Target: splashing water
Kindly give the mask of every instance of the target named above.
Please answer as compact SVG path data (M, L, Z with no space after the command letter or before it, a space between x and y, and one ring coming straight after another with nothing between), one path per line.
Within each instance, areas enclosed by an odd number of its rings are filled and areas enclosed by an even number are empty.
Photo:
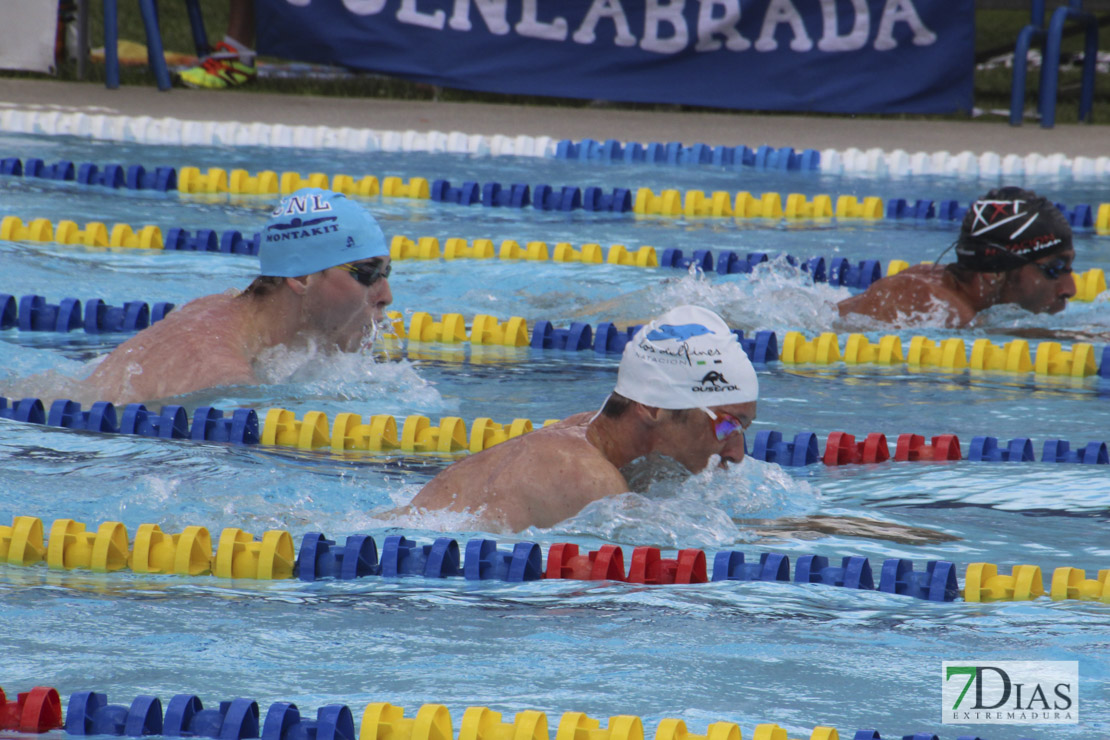
M761 462L747 456L740 464L718 468L719 458L713 457L704 471L675 481L673 476L665 475L652 482L643 493L631 492L594 501L573 517L553 527L549 533L572 535L587 535L615 542L662 547L714 547L747 540L748 536L733 522L736 517L766 519L807 514L816 510L821 495L811 484L792 477L775 464Z
M765 328L789 326L812 331L827 331L838 318L836 303L849 295L847 289L832 287L824 283L815 283L810 275L780 256L756 266L751 275L727 280L711 280L693 268L684 278L665 287L660 296L660 309L683 303L694 303L715 310L733 327L748 331Z
M367 350L350 353L331 353L321 351L311 343L308 347L293 349L282 346L267 349L256 362L256 371L263 384L273 386L290 386L283 391L300 398L324 398L342 400L388 401L393 405L402 402L426 409L443 409L446 402L434 385L419 375L412 361L380 359Z
M787 326L814 331L828 330L839 315L835 303L849 296L848 290L814 282L810 275L780 256L756 266L751 274L709 278L693 264L684 276L664 278L655 285L581 308L570 306L566 312L577 319L592 321L612 321L620 325L642 323L677 305L696 304L716 311L733 327L746 331Z
M1110 341L1110 291L1106 291L1091 302L1069 303L1063 312L1055 314L1035 314L1027 311L1015 304L1006 304L994 306L980 313L976 318L976 326L989 329L1011 329L1038 328L1080 335L1087 334L1097 341Z

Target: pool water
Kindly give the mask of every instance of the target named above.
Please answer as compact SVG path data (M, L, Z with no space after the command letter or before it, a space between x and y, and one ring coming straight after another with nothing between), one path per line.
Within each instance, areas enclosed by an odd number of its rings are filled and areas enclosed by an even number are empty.
M992 739L1110 737L1110 606L1083 600L945 604L824 586L753 582L674 586L568 581L509 584L414 578L273 582L56 571L0 565L0 685L10 694L37 684L106 692L111 703L127 704L138 694L198 693L207 703L237 697L297 703L305 715L328 703L347 703L358 719L366 702L387 700L413 714L422 703L446 703L457 726L466 707L546 711L553 731L561 712L641 716L649 733L665 717L681 717L695 734L714 721L736 721L748 738L758 723L776 722L795 739L824 724L850 738L856 729L877 728L885 738L924 731ZM899 463L791 468L749 459L742 464L601 501L548 530L530 530L498 541L574 542L585 548L651 546L744 551L750 561L762 552L869 557L876 572L886 557L953 561L961 577L970 562L1040 565L1047 586L1055 567L1079 567L1090 577L1110 564L1110 468L1044 463ZM383 513L406 502L452 458L421 453L336 453L81 433L0 420L0 524L20 515L99 522L156 523L164 530L242 528L258 537L269 528L330 536L403 534L424 544L445 533L461 542L479 534L464 516L434 512L400 518ZM397 261L391 281L397 310L553 321L641 320L679 302L707 304L743 330L822 332L913 335L1003 341L1065 329L1110 337L1110 300L1073 304L1056 317L995 308L977 328L854 326L837 318L835 303L853 291L820 283L778 258L747 275L704 275L677 270L521 261ZM211 389L172 400L186 405L340 413L544 420L598 407L615 381L618 356L518 348L385 342L367 354L326 357L307 352L277 352L266 361L262 386ZM871 367L773 364L758 367L762 394L753 430L814 431L822 442L833 431L959 435L965 449L976 434L1041 441L1110 441L1110 380ZM0 133L5 156L161 165L312 171L486 181L790 193L970 200L998 182L939 177L903 179L422 154L160 147ZM956 236L948 223L638 218L625 214L496 209L373 197L365 202L391 236L614 244L867 259L934 260ZM258 268L252 257L0 242L0 294L176 302L247 285ZM941 663L945 660L1078 660L1080 723L1048 727L940 725ZM257 231L271 199L122 191L0 176L1 216ZM126 336L6 331L0 333L0 395L53 397ZM1028 177L1018 183L1069 205L1105 199L1098 184ZM1082 230L1075 237L1077 269L1110 268L1110 239Z

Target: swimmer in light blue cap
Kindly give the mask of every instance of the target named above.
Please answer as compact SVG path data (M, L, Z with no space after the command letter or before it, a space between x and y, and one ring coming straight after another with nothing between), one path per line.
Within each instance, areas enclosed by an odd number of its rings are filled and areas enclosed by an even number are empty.
M374 322L381 320L392 298L389 282L390 259L385 237L371 213L341 194L311 187L282 198L263 229L259 253L260 275L242 293L210 295L195 299L117 347L82 384L78 400L106 400L121 403L159 399L216 386L259 383L255 365L262 351L281 345L291 348L312 347L321 351L356 351L369 342Z

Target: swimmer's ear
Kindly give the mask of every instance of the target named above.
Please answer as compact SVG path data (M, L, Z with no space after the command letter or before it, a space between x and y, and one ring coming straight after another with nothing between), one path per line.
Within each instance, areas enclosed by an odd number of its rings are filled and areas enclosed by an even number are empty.
M657 424L663 418L664 414L662 409L637 402L635 404L636 410L642 420L651 424Z
M299 277L289 277L285 278L285 283L296 295L303 295L307 288L308 276L303 276Z

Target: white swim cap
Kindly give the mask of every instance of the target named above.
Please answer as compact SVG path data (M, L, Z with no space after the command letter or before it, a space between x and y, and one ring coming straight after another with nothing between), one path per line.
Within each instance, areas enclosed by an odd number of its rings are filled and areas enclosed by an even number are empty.
M758 381L753 367L737 338L717 313L702 307L688 305L674 308L642 327L625 347L620 364L615 392L631 400L653 407L675 410L746 403L758 399Z

